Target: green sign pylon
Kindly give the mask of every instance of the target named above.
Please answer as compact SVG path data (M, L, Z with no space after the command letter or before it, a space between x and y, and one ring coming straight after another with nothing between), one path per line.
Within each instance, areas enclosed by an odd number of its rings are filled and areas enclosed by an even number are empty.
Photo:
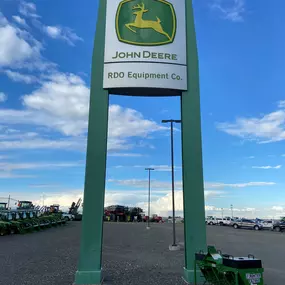
M92 63L91 86L89 113L89 118L85 177L84 196L84 204L79 262L75 278L75 284L101 284L102 279L101 272L102 241L103 225L103 218L105 191L106 163L107 149L108 114L109 100L108 91L103 89L104 44L105 30L106 0L100 0L99 5L96 30Z
M102 242L105 187L107 150L108 114L109 100L109 91L103 89L103 78L106 13L106 0L99 0L98 14L92 64L92 70L87 150L84 195L84 208L78 269L75 276L75 284L101 284L102 280L101 268L102 264ZM202 156L200 105L198 59L192 4L191 0L186 0L187 59L188 90L181 94L182 144L183 182L184 208L185 261L184 278L187 283L194 283L194 265L195 253L200 250L206 250L206 236Z
M187 44L187 80L188 90L182 94L181 99L182 138L182 162L184 209L184 227L185 249L185 256L184 279L189 283L194 283L194 265L195 253L201 250L207 251L205 216L204 187L202 152L201 126L200 103L199 73L197 48L194 18L192 4L192 0L186 0L186 22ZM197 282L202 274L197 273Z

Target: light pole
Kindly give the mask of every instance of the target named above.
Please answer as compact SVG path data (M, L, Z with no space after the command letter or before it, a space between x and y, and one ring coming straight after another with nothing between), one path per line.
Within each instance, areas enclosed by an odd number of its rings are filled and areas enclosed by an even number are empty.
M221 208L222 214L222 221L224 219L223 216L223 210L225 209Z
M8 210L10 207L10 200L11 198L9 194L8 201Z
M148 216L147 225L147 229L150 229L150 223L149 225L150 217L150 186L151 182L149 181L151 181L150 176L151 171L156 170L153 168L145 168L145 170L147 170L149 175L148 188Z
M230 206L231 210L231 215L233 220L233 205L231 204Z
M172 209L173 227L173 242L172 246L168 247L172 250L176 250L179 249L179 248L176 243L176 238L175 219L175 205L174 186L174 151L173 132L173 124L176 123L181 123L181 120L175 120L172 119L168 120L162 120L162 123L170 123L171 127L171 163L172 181Z

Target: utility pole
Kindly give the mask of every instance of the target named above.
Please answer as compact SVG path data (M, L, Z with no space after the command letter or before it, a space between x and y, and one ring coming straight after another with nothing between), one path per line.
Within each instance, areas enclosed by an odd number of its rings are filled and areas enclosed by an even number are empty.
M181 123L181 120L175 120L169 119L171 120L162 120L162 123L170 123L171 129L171 164L172 182L172 210L173 228L173 242L172 246L169 247L170 250L178 250L179 248L176 243L176 234L175 215L175 199L174 190L175 186L174 179L174 148L173 129L173 123Z
M151 174L150 176L151 171L156 170L153 168L145 168L145 170L147 170L149 175L148 184L148 216L147 225L147 229L150 229L150 192L151 184L150 186L151 182Z
M8 210L10 207L10 199L11 199L9 194L8 201Z
M45 196L44 191L42 195L43 202L43 206L45 206Z

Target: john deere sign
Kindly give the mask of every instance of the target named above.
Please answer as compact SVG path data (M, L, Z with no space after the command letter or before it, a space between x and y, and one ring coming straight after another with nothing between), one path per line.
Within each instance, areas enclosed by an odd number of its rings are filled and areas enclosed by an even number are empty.
M104 84L104 88L108 89L125 88L165 88L177 90L187 90L186 53L185 10L185 0L174 1L154 0L107 0L107 7L105 45Z
M162 0L156 1L148 2L148 7L146 7L144 2L133 1L131 0L121 1L118 7L116 15L116 30L118 39L122 42L134 45L149 46L154 46L172 43L175 37L176 27L176 18L175 11L172 4ZM134 2L138 2L135 6Z
M90 284L102 284L102 251L103 217L105 193L109 100L109 94L121 95L150 96L179 96L181 101L183 182L185 259L184 274L185 281L190 284L199 284L204 282L200 277L200 273L196 274L195 253L201 250L206 250L206 238L203 178L199 84L198 61L192 4L192 0L98 0L99 4L93 55L92 68L86 164L84 194L84 208L79 261L74 284L79 285ZM106 277L109 278L109 268L105 268Z

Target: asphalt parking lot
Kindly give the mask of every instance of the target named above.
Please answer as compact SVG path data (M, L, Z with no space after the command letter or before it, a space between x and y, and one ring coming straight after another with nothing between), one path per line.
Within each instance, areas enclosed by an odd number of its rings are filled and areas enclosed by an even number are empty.
M172 224L154 224L149 231L145 229L145 224L106 223L104 227L103 267L106 284L119 285L145 285L180 285L184 284L181 278L184 263L183 240L183 224L177 225L177 239L182 247L182 251L174 252L168 251L168 246L171 242ZM81 222L72 222L63 228L55 228L36 233L24 235L5 236L0 238L0 284L11 285L71 285L74 279L79 251L80 228ZM254 231L215 226L207 226L208 244L214 245L226 253L238 256L245 256L250 253L263 260L265 271L265 285L278 285L285 284L285 252L284 248L285 234L266 231Z

